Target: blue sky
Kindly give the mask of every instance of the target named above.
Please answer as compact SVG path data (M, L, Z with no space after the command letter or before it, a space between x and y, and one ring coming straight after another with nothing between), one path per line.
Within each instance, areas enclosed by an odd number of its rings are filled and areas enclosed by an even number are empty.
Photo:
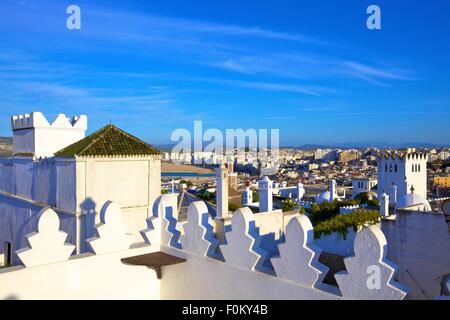
M152 143L168 143L172 130L179 128L193 129L193 120L202 120L205 128L280 128L281 145L387 142L391 143L422 142L450 144L450 0L425 1L337 0L298 1L231 0L149 1L90 1L2 0L0 4L0 135L10 135L9 116L39 110L51 119L62 111L68 115L88 114L89 133L110 122ZM372 3L381 7L382 30L366 29L366 9ZM81 30L67 30L66 25L66 9L72 3L81 7Z

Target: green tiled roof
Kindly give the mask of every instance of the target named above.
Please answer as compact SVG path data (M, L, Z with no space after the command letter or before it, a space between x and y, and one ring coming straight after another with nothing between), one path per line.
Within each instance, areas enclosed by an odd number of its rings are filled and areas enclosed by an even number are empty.
M159 150L146 143L111 124L110 124L97 131L85 138L55 153L55 156L66 157L78 156L82 157L109 156L135 156L158 155L160 154Z

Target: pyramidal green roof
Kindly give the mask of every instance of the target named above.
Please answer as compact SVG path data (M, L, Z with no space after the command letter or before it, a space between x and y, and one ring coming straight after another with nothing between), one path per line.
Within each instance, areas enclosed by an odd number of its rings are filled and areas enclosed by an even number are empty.
M85 138L55 153L55 156L66 157L78 156L82 157L109 156L135 156L158 155L160 154L159 150L139 139L131 135L115 126L111 124L104 127Z

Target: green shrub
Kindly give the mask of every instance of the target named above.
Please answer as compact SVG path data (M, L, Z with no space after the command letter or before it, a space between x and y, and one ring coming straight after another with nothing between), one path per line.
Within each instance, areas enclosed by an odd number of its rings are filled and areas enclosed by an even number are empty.
M185 179L184 179L180 180L181 185L182 184L185 183L188 188L192 187L193 185L194 184L190 181Z
M228 205L228 210L233 212L238 209L241 208L242 208L242 206L237 204L237 203L230 202Z
M290 199L286 199L281 202L282 210L284 212L291 211L298 207L299 205L292 200Z
M362 203L364 203L369 200L370 196L368 192L362 192L358 194L357 194L354 199Z
M259 202L260 200L259 196L259 192L255 191L254 192L253 190L252 195L253 202Z
M365 204L370 207L379 207L379 203L377 199L371 198L373 199L370 199L371 197L368 192L362 192L355 196L355 200L361 204Z
M350 206L358 204L358 202L354 200L340 200L342 201L335 200L332 204L326 201L320 204L314 203L309 211L310 215L309 216L311 221L313 225L315 225L323 221L330 219L339 214L339 208L346 206Z
M371 199L373 200L369 200L366 202L367 206L372 207L379 207L380 205L378 200L376 199Z
M330 219L320 222L314 226L314 234L315 238L319 238L323 235L328 235L334 232L338 232L345 238L347 234L349 228L352 227L354 231L358 231L358 227L364 226L371 225L378 223L380 218L378 211L372 210L359 210L349 214L341 214L337 215Z
M305 208L301 206L299 208L299 213L301 214L305 214Z

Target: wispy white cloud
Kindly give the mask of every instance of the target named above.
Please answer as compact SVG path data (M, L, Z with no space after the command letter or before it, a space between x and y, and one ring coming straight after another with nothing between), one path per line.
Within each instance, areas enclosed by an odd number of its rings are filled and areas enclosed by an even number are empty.
M268 82L256 81L234 80L226 79L196 79L202 81L215 83L223 85L238 87L243 88L270 91L286 92L297 93L314 96L318 96L323 93L330 92L335 92L334 88L330 88L318 86L312 86L295 84L283 83Z
M235 71L240 73L249 74L253 74L253 72L249 71L245 66L233 60L228 60L214 64L211 64L231 71Z
M342 61L341 64L343 67L342 72L354 77L364 80L369 83L381 86L386 86L384 81L389 80L394 80L413 81L418 79L411 76L412 72L403 70L396 68L386 69L388 68L375 65L369 65L356 62L352 61Z

